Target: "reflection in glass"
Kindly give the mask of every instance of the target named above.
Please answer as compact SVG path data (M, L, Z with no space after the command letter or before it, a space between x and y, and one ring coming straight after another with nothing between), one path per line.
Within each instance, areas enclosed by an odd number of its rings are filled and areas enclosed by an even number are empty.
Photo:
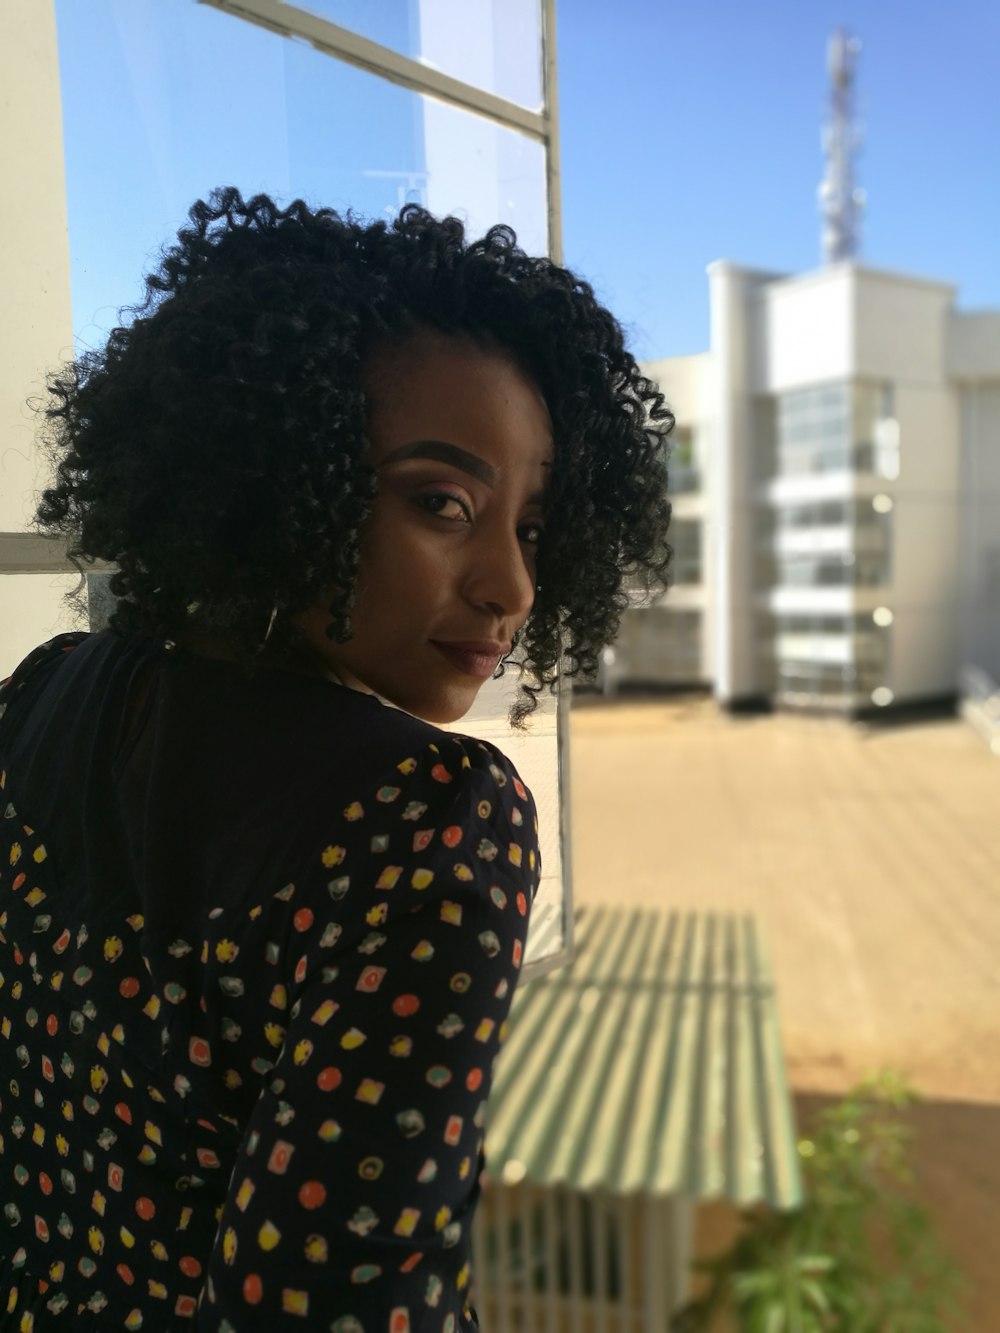
M57 0L75 334L84 345L95 345L118 320L117 303L135 302L143 295L138 276L155 262L155 238L169 243L192 201L220 184L235 184L246 194L263 190L286 202L298 196L366 217L393 216L405 202L421 202L436 212L461 211L476 234L498 221L511 222L526 248L542 253L548 248L544 151L540 142L453 107L445 106L207 5L136 0L124 7L113 0Z
M541 17L539 0L376 0L279 0L286 8L314 14L437 70L530 109L540 109L542 101L541 53Z

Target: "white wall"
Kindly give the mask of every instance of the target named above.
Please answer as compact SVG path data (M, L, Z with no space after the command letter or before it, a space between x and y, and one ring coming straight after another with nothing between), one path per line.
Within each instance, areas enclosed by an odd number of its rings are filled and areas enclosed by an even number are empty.
M896 500L892 515L892 586L885 599L896 617L891 631L893 645L889 682L897 700L952 692L956 687L958 656L956 592L960 584L959 545L960 520L959 499L960 448L957 403L954 392L942 383L928 383L897 383L896 414L899 424L901 468L899 478L887 486Z
M851 376L854 359L854 315L853 268L844 264L797 277L768 283L757 296L752 314L750 380L754 392L774 394L829 380L843 380Z
M0 176L10 193L3 214L0 253L0 289L4 294L0 320L0 440L0 531L23 531L33 511L32 496L38 477L38 463L33 444L35 421L24 400L42 388L47 370L72 351L68 247L58 63L53 5L49 0L10 0L4 5L3 38L0 42Z
M993 380L961 388L960 411L962 446L960 508L962 519L959 549L961 599L960 646L962 665L976 665L1000 682L1000 360L998 356Z
M0 47L0 178L7 186L8 200L0 225L0 288L4 299L0 314L0 532L26 531L31 521L37 492L48 478L34 439L36 420L25 400L41 396L47 371L72 354L69 265L59 75L53 0L5 0ZM5 674L39 640L72 625L72 617L61 601L66 580L47 576L0 573L0 674Z
M950 287L905 276L860 269L856 271L856 374L860 379L891 383L899 432L900 476L885 483L895 502L892 517L892 583L884 598L894 615L888 681L897 702L954 691L958 669L959 505L960 435L957 398L946 377L946 336L953 292Z
M948 603L928 606L908 605L895 607L895 619L889 630L891 637L888 682L897 703L955 693L957 686L957 674L959 666L958 641L958 607L953 597Z
M696 443L696 461L701 475L701 487L698 491L682 492L671 497L674 522L683 519L701 523L702 583L696 586L673 586L662 604L677 610L696 609L702 612L700 680L711 681L715 675L715 599L717 543L714 520L717 504L714 487L718 472L713 453L712 425L709 419L712 369L710 353L704 353L659 359L641 363L642 372L659 386L679 425L693 429Z
M964 313L951 311L946 326L946 352L948 375L954 379L969 380L996 379L1000 374L1000 311L991 311Z
M943 383L946 376L946 330L955 291L952 287L905 276L858 268L855 272L855 304L854 313L855 373L864 377L893 381L898 384Z
M715 604L711 614L716 696L724 703L734 703L759 693L754 642L754 562L747 554L753 550L755 510L752 470L754 412L751 387L752 307L761 285L771 277L721 262L709 265L711 346L709 402L709 427L716 477L714 484L715 524L712 557L714 576Z
M61 632L88 628L87 620L77 616L65 600L66 593L76 590L79 580L77 574L58 575L50 573L33 574L0 574L0 679L5 678L32 649Z
M679 423L697 426L702 423L707 413L709 384L708 380L710 356L706 353L665 358L642 363L641 368L644 374L657 383Z

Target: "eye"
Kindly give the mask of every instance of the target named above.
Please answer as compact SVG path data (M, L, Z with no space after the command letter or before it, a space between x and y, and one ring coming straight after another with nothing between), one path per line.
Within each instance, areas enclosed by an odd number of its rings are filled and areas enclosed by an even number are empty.
M422 493L415 497L415 501L420 508L447 521L471 523L472 517L470 506L464 500L449 492L439 491Z
M537 546L541 541L544 535L544 527L539 521L528 521L519 525L517 532L519 540L525 544Z

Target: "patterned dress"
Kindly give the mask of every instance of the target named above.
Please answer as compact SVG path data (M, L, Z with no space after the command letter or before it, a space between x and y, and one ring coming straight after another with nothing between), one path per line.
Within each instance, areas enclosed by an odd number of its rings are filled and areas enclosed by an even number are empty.
M121 1329L229 1331L296 1328L353 1333L455 1333L478 1326L470 1301L469 1227L479 1192L486 1098L517 976L539 867L534 803L506 759L487 744L442 732L374 699L314 678L270 670L249 677L237 666L106 633L63 636L33 653L0 692L0 1124L0 1331Z

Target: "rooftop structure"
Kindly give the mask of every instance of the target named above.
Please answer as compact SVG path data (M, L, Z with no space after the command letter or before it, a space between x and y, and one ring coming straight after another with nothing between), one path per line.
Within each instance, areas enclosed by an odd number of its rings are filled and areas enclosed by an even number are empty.
M826 159L826 172L819 188L819 201L824 220L822 241L824 261L832 263L857 257L860 249L860 218L864 203L864 191L855 184L855 160L861 141L861 133L855 111L855 69L861 41L839 28L831 37L828 46L828 69L830 81L828 119L823 132L823 146Z

